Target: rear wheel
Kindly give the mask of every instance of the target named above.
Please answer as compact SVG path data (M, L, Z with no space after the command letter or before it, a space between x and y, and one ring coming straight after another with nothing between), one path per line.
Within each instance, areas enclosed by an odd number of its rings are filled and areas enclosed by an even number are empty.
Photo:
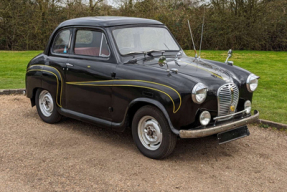
M171 132L170 128L167 121L165 117L159 109L153 106L144 106L137 111L133 119L132 126L132 132L134 141L136 145L141 152L141 153L150 158L157 159L161 159L166 157L172 153L174 149L176 144L177 136Z
M54 101L54 99L50 92L47 90L42 89L38 89L36 93L35 104L36 102L37 111L40 117L44 122L51 123L55 123L60 121L61 120L61 116L58 112L56 108L56 104Z

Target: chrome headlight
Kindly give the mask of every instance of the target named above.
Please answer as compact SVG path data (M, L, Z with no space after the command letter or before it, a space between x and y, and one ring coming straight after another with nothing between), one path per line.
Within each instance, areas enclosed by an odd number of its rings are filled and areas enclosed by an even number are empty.
M258 85L258 81L259 77L253 74L250 74L247 79L246 84L248 91L251 92L255 91Z
M196 104L200 104L203 103L206 98L208 89L207 88L204 84L200 83L197 83L194 87L192 91L192 98L193 102L198 103Z

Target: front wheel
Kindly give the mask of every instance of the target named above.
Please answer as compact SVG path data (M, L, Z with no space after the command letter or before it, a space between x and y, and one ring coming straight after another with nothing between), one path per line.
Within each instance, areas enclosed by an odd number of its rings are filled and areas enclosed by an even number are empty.
M40 117L44 122L51 123L51 124L54 123L58 122L61 120L61 116L58 112L56 108L56 104L54 101L54 99L51 94L48 90L38 89L36 93L35 104L36 102L37 111Z
M144 155L150 158L157 159L161 159L166 157L172 153L174 149L176 144L177 136L171 132L170 128L167 121L165 117L159 109L153 106L144 106L137 111L133 119L132 126L132 133L134 141L137 147L141 152Z

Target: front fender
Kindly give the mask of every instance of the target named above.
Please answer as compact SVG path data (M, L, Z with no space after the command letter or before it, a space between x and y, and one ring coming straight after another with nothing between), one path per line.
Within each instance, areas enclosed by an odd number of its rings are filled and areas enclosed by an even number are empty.
M126 126L127 121L129 121L128 116L129 112L133 107L139 103L144 103L144 105L146 105L150 104L155 106L159 109L160 109L162 113L163 113L167 120L170 128L171 130L174 134L179 135L179 130L175 129L165 108L160 102L152 99L146 98L136 98L130 102L128 107L125 113L124 120L120 123L112 123L112 128L116 130L124 130L124 129Z

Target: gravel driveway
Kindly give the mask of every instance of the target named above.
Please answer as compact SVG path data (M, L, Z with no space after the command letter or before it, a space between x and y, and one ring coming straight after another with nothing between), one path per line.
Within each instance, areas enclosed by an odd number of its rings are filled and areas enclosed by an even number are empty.
M65 119L59 123L52 125L42 122L38 116L35 107L31 108L29 100L23 96L0 96L0 191L107 191L237 191L286 191L287 187L287 135L281 132L264 129L249 125L251 136L218 146L214 137L189 140L179 140L173 154L165 160L155 160L149 159L140 154L133 142L130 131L119 133L99 128L89 124L70 119Z

